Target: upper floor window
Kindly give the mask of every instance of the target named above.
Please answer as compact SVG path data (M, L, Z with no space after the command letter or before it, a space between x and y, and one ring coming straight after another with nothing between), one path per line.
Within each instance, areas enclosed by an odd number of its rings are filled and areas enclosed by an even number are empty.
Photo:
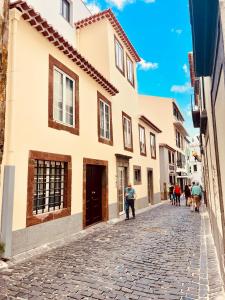
M180 132L176 130L176 146L179 148L181 148L181 136Z
M145 132L145 128L140 125L139 126L139 137L140 147L140 151L141 155L146 155L146 147Z
M127 78L130 83L134 86L134 70L133 63L129 57L127 55Z
M155 134L151 133L150 134L150 146L151 154L151 158L155 159L156 157L156 138Z
M124 51L122 46L119 41L118 41L116 37L115 38L115 54L116 66L120 71L124 76Z
M61 0L61 14L70 24L71 18L71 4L69 0Z
M131 119L128 115L123 112L122 114L123 128L124 145L124 148L127 150L131 151L133 150L132 135L132 126Z
M61 130L65 130L70 132L74 134L79 134L79 89L78 91L79 83L79 77L68 68L60 62L51 56L49 56L49 127Z
M98 127L99 141L105 143L112 145L113 140L112 139L112 119L111 104L104 96L99 93L98 94Z
M74 126L75 120L74 115L75 117L75 113L74 100L73 102L75 91L75 81L66 74L57 68L55 66L54 71L54 120L55 120L62 123L67 125L68 126Z

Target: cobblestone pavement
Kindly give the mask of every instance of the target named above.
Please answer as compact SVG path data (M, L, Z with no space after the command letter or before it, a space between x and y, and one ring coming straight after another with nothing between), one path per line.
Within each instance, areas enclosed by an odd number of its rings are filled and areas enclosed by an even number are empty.
M197 299L215 299L223 289L218 271L214 247L208 229L208 220L205 211L201 214L190 212L189 208L183 207L174 207L168 204L164 204L137 216L135 220L124 221L113 225L105 224L98 226L89 234L57 248L14 265L0 274L0 299L107 299L123 300L128 299L138 300L157 299L173 300L180 299L186 300Z

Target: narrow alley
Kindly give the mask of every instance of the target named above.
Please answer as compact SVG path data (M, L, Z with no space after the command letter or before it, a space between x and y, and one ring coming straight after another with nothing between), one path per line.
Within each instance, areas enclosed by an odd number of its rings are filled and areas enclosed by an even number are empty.
M86 233L80 233L72 240L51 250L19 263L9 265L8 269L2 271L0 277L0 299L125 299L184 299L224 299L223 296L218 297L222 291L222 285L220 279L214 247L209 227L209 222L207 214L203 209L200 214L191 212L182 202L181 207L173 207L167 202L154 208L149 209L137 216L135 220L123 221L116 224L101 223L87 229Z

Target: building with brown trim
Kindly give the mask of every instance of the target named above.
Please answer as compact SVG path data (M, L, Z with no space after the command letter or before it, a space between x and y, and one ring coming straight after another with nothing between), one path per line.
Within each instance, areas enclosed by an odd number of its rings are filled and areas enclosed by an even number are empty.
M141 95L139 97L139 108L140 112L145 114L151 120L162 130L158 138L159 142L160 174L160 182L161 200L168 200L168 189L170 185L174 185L177 181L180 185L182 190L184 190L184 185L188 183L188 178L186 154L187 140L186 138L188 134L184 126L184 119L175 99Z
M124 213L124 189L130 180L137 191L136 209L160 202L160 191L159 138L162 133L160 128L149 116L139 112L139 101L137 91L136 65L140 58L110 9L92 17L80 0L69 1L65 0L49 1L29 0L12 2L10 8L9 69L8 76L6 121L6 136L0 192L1 226L1 238L6 246L5 256L9 257L77 232L90 225L118 217ZM102 43L96 42L96 35Z
M190 0L190 14L192 30L193 46L193 53L189 54L190 67L193 86L194 86L195 97L192 106L192 115L194 127L200 129L200 145L202 157L205 191L205 200L209 213L212 231L217 251L222 276L225 284L225 217L224 213L225 203L225 142L224 135L225 121L224 117L225 111L225 82L224 75L225 69L224 65L225 61L224 36L225 14L225 0L215 1L206 0L201 2L194 0Z

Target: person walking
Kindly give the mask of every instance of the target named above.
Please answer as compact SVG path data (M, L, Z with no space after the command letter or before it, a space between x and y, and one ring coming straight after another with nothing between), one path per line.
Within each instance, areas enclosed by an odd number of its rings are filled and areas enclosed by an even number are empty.
M169 198L171 202L172 205L176 204L175 203L174 194L174 187L171 183L171 186L169 188Z
M198 183L193 182L192 190L191 192L193 199L193 204L195 207L195 211L199 212L200 202L201 202L202 192L201 188Z
M186 206L188 206L188 200L191 196L191 192L189 186L187 185L185 185L184 193L186 202Z
M125 188L125 205L126 219L124 220L129 220L129 207L131 207L132 213L133 218L135 218L135 208L134 203L136 196L136 192L134 188L132 186L130 182L128 185L129 186Z
M181 189L178 183L177 183L174 188L175 196L175 200L176 204L174 205L178 206L179 205L180 207L180 199L181 193Z

